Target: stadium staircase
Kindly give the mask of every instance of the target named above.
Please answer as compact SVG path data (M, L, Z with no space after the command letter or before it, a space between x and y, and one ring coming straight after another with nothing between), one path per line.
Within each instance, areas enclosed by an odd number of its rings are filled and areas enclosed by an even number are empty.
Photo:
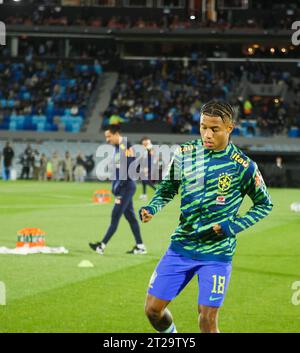
M103 113L107 108L109 104L111 96L111 92L116 84L118 78L118 74L114 72L109 72L103 74L98 86L96 89L96 97L97 101L92 112L85 131L89 134L93 134L95 131L99 131L102 122L101 119ZM91 100L95 99L92 96Z
M59 141L82 141L86 142L95 141L99 141L99 138L103 136L100 130L102 121L101 114L107 109L110 99L111 91L115 85L118 78L118 74L114 72L108 72L102 74L100 79L91 97L88 108L88 115L89 117L85 123L82 130L78 132L54 131L32 131L20 130L16 131L0 130L0 140L16 140L32 142L39 141L50 141L54 140Z

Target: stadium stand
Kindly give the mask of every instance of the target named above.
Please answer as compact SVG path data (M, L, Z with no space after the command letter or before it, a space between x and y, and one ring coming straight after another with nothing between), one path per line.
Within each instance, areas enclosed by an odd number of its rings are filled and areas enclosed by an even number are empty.
M213 72L207 61L190 62L192 63L179 62L157 61L140 63L124 62L118 82L113 92L110 104L104 115L103 128L112 123L135 124L140 122L152 125L157 122L165 123L173 133L198 134L199 114L202 103L213 98L229 101L235 106L237 113L237 126L234 132L235 135L251 136L255 135L268 136L291 133L297 125L300 112L297 98L299 82L293 78L289 70L282 71L274 66L261 63L252 63L238 64L233 66L223 65ZM258 91L262 88L271 90L269 94L260 96ZM235 88L243 86L242 90ZM277 90L279 86L283 90ZM295 100L291 99L294 95Z
M224 29L237 28L260 29L290 29L292 23L299 18L299 9L297 1L290 1L288 5L277 1L255 1L251 10L247 11L236 9L232 13L231 8L219 9L217 18L215 20L209 19L195 21L191 21L187 18L185 10L171 13L165 10L160 18L153 18L153 14L146 16L144 11L140 11L136 16L132 16L126 7L122 7L122 11L116 5L117 14L113 15L108 11L107 7L90 10L86 9L81 13L74 16L74 12L69 8L56 6L50 7L36 6L32 15L28 10L22 13L15 13L7 9L3 19L8 24L16 25L63 26L85 26L97 28L105 27L112 29L120 29L137 28L141 29L148 28L188 29L201 28L217 28ZM39 1L37 5L41 5Z
M88 144L93 143L94 148L104 141L102 130L108 123L121 123L123 130L134 143L138 142L143 134L150 132L153 142L173 144L185 141L198 134L199 112L203 103L212 97L228 101L235 107L237 122L233 135L240 146L255 151L273 153L285 152L298 153L298 139L300 135L300 68L298 62L300 47L291 43L291 25L299 16L298 1L291 1L287 4L277 1L215 1L215 9L203 13L199 7L187 7L183 1L148 1L147 11L142 7L137 7L135 1L84 1L78 2L68 1L69 7L62 1L31 1L25 2L5 1L1 8L0 18L7 26L7 45L0 47L0 138L3 143L8 140L12 141L17 150L22 150L23 144L28 142L41 144L43 152L50 156L54 152L45 147L53 141L58 144L83 142L83 154L90 154ZM61 147L58 153L63 154L67 149ZM67 147L75 154L76 147Z
M101 73L101 69L95 65L89 65L73 64L69 62L59 62L55 64L29 60L25 62L14 62L6 61L4 64L0 63L0 105L3 119L0 126L0 129L7 129L11 131L20 130L52 131L63 130L73 132L79 132L83 124L91 94L96 86L98 77Z

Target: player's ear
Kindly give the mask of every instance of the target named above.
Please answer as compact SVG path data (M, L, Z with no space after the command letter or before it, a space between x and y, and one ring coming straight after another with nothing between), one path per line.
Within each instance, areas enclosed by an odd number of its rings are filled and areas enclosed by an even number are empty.
M227 125L226 128L227 132L230 134L231 134L234 128L234 126L233 122L229 122L225 125Z

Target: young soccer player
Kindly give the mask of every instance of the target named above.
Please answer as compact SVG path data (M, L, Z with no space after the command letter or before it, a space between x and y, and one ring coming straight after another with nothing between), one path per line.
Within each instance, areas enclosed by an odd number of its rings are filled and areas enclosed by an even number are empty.
M179 224L172 236L170 246L160 261L151 278L145 305L145 312L152 326L159 332L177 332L171 313L166 306L181 292L191 279L197 274L199 287L198 303L199 321L200 332L219 332L218 323L218 312L224 300L231 273L231 262L236 248L236 234L246 229L268 215L273 207L264 182L256 164L230 141L230 135L234 127L233 116L233 110L229 104L211 101L204 105L201 111L200 131L201 139L185 143L175 155L171 163L168 176L159 185L153 198L148 205L140 210L140 217L144 223L149 222L159 210L174 198L181 188L181 211ZM243 217L236 215L245 195L249 195L254 204Z

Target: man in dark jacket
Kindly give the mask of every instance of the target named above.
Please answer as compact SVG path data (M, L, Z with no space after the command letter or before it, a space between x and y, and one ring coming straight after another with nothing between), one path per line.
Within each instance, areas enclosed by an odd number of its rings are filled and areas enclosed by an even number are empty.
M14 151L10 145L10 144L8 141L5 146L2 153L3 157L3 163L4 173L3 175L5 180L9 180L10 179L10 175L12 164L12 163L14 156Z

